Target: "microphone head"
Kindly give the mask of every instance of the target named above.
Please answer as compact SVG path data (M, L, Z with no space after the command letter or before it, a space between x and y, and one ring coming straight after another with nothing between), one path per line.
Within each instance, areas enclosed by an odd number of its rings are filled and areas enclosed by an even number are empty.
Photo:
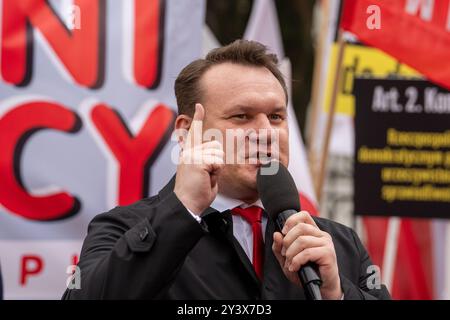
M260 198L265 209L272 219L276 220L278 214L286 210L296 210L297 212L301 209L298 190L294 181L291 175L285 166L280 163L276 164L268 163L264 164L258 169L257 176L257 187ZM261 169L272 165L278 165L279 167L277 172L271 175L265 174L261 174Z

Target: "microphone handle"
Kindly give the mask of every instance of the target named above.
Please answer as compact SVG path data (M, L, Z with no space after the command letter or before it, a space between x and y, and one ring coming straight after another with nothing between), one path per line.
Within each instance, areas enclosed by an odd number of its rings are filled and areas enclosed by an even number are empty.
M301 282L304 289L305 295L308 300L322 300L320 289L322 282L318 274L316 265L312 262L308 262L308 263L302 266L298 272L299 277ZM288 218L292 215L297 213L297 210L289 209L291 210L286 210L278 214L276 221L277 227L282 230Z

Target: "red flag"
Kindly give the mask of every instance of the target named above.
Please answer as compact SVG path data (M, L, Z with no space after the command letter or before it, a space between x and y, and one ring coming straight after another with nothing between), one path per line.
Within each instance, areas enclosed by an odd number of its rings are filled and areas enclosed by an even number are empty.
M402 0L394 1L372 0L345 0L341 23L342 28L353 33L364 43L382 50L427 76L430 80L450 90L450 64L448 59L450 50L450 0L429 1L419 0Z
M434 292L433 263L431 225L430 221L425 219L401 219L398 227L397 236L391 238L388 233L389 218L379 217L365 217L363 220L367 238L366 240L367 248L374 264L383 266L382 273L383 277L387 274L392 274L391 279L385 279L390 287L390 293L394 299L434 299ZM388 246L388 241L395 248L394 253L389 255L386 249Z

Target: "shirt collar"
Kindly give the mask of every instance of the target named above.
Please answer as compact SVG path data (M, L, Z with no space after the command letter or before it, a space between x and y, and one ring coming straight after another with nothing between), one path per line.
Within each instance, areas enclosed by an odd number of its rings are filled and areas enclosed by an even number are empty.
M230 210L236 207L240 207L245 208L252 206L257 206L263 209L264 209L264 207L260 199L251 204L248 204L240 200L231 198L219 193L218 193L215 199L210 206L211 207L221 212L228 210Z

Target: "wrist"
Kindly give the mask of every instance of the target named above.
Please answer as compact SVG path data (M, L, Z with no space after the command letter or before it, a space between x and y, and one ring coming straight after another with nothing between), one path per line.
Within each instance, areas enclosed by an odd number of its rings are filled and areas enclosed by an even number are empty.
M191 213L197 216L201 216L200 215L203 211L202 209L197 206L191 201L175 190L174 191L174 192L177 197L186 209Z
M344 292L343 294L342 288L340 283L340 279L338 277L337 284L332 288L322 288L321 292L323 300L341 300L343 296Z

